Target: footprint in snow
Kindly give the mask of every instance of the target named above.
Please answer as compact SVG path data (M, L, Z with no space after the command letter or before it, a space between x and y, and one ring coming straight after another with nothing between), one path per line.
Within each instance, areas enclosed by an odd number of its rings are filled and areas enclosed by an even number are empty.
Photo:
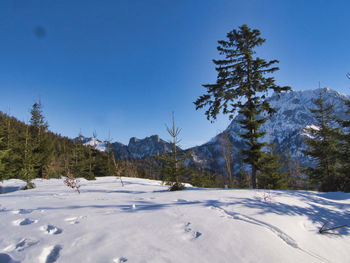
M35 245L40 242L38 240L28 239L25 238L20 241L20 242L16 244L15 249L20 252L26 249L27 248L28 248Z
M184 231L187 233L189 233L192 238L192 240L194 240L200 237L202 234L201 232L192 230L191 226L190 228L191 223L189 222L188 221L185 225Z
M27 218L23 219L20 219L13 221L13 224L19 226L29 225L35 223L39 222L37 221L39 220L29 219L31 218Z
M62 229L59 228L53 225L45 225L47 226L42 226L41 229L42 230L46 233L48 234L52 234L55 235L60 234L62 233Z
M13 214L28 214L32 212L34 210L28 209L21 209L17 210L15 210L14 209Z
M3 250L4 251L11 251L15 250L19 252L20 252L26 249L39 243L39 240L38 240L23 238L16 244L10 245ZM2 262L1 260L0 258L0 262Z
M60 251L62 250L62 246L58 245L54 245L56 246L52 246L44 248L40 256L39 257L39 262L42 263L53 263L57 261L60 255Z
M77 216L79 217L74 217L66 218L65 221L71 224L79 224L81 219L85 219L87 217L85 216Z
M121 257L113 259L113 262L116 263L121 263L126 262L129 260L125 257Z
M5 253L0 253L0 262L3 263L19 263L19 262L12 259L11 256Z

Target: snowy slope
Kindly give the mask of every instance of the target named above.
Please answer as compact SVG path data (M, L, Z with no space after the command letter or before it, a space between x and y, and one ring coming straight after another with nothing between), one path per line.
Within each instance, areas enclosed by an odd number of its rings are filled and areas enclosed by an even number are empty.
M35 180L37 188L32 190L11 192L0 195L0 262L45 262L175 262L292 262L329 262L342 263L349 262L350 254L350 228L342 228L339 235L322 235L317 232L323 222L328 221L330 226L346 224L350 224L350 194L338 193L321 193L301 191L271 191L207 189L192 188L179 192L169 192L157 181L124 177L125 187L114 177L104 177L90 182L82 180L81 195L63 185L63 179ZM14 190L23 183L17 180L10 180L2 183L6 190Z

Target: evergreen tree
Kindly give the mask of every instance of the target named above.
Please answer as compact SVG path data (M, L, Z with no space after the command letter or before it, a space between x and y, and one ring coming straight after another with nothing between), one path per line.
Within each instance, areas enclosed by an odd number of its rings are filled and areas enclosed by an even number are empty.
M35 103L34 103L30 112L31 113L30 126L30 131L32 147L33 158L34 164L34 169L38 177L45 177L45 170L50 161L52 150L52 146L48 138L47 132L48 130L48 125L44 117L42 110L42 106L40 101Z
M339 156L341 164L341 165L339 169L339 178L340 190L346 192L350 192L350 100L345 100L345 105L347 106L346 115L346 119L344 120L338 120L338 122L342 127L344 131L344 133L340 135L340 151ZM350 80L350 75L348 72L347 76Z
M80 132L78 138L74 140L73 160L72 167L72 172L74 177L80 177L84 176L84 173L87 168L87 159L85 155L85 148L84 148L82 140L83 140L83 137L81 133Z
M5 172L5 164L4 160L8 154L8 151L10 150L4 149L0 149L0 182L4 180L8 177ZM3 138L0 138L0 144L3 140ZM0 192L1 194L1 190Z
M265 134L259 131L259 127L268 119L267 112L270 116L275 111L265 98L270 89L278 94L291 88L277 86L273 77L265 77L265 75L277 71L279 68L273 65L279 62L277 60L265 61L265 60L255 56L255 48L261 46L265 41L260 35L260 31L256 29L251 29L246 25L241 25L238 30L233 30L227 34L227 40L218 41L219 46L217 47L219 54L224 56L225 58L221 60L213 60L218 73L216 83L203 85L207 90L207 94L203 95L196 100L195 104L197 109L207 106L210 108L205 113L208 119L215 120L218 113L229 114L229 118L232 119L236 110L245 117L239 121L241 126L246 132L240 135L245 141L247 148L241 151L247 157L243 160L250 165L252 172L251 181L253 188L256 188L256 175L258 168L259 161L262 156L262 149L265 144L257 141Z
M325 105L323 96L323 92L320 88L320 94L318 99L314 100L315 108L310 109L316 120L315 124L305 129L309 136L304 139L308 147L308 148L304 153L311 157L315 162L315 167L308 167L305 171L309 176L309 178L313 186L318 187L320 191L335 191L339 190L339 178L337 178L337 172L339 164L338 157L338 144L339 130L332 127L337 119L333 115L333 105Z
M281 171L283 166L280 161L280 155L274 152L273 142L268 145L268 151L264 154L262 159L261 157L260 165L261 169L258 175L258 187L264 189L287 189L287 182L286 173Z
M173 112L172 117L173 124L171 128L166 127L169 134L172 138L171 142L173 146L172 154L166 154L158 158L162 163L161 167L161 171L163 179L161 180L171 187L168 189L171 191L182 190L186 187L181 183L181 180L188 172L183 163L188 157L188 156L179 157L177 152L178 144L180 141L178 138L179 132L180 134L181 129L175 127L174 114Z

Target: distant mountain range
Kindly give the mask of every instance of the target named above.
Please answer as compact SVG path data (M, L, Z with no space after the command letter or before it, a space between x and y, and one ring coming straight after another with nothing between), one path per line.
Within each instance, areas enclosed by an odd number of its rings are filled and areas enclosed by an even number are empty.
M172 151L172 144L166 141L161 139L158 135L152 135L152 136L141 139L134 137L131 138L128 145L125 145L119 142L115 142L111 143L111 148L115 154L116 158L121 159L141 159L146 157L150 157L167 153ZM89 145L100 151L107 151L107 144L105 141L101 141L95 138L83 138L82 141L84 145Z
M315 107L313 100L318 98L321 90L325 99L325 104L333 104L336 117L343 118L346 107L343 100L350 99L348 95L343 94L328 88L322 89L299 91L290 91L279 96L273 95L268 99L272 107L276 109L277 113L260 128L267 132L262 141L275 143L277 151L283 155L289 151L291 157L299 160L302 166L310 162L302 153L306 146L303 140L305 134L303 130L306 126L314 124L316 122L309 109ZM233 159L238 160L239 154L239 149L245 147L243 140L238 136L242 131L237 120L241 119L242 115L237 115L224 132L214 137L208 142L202 145L190 148L184 151L192 153L192 161L205 167L213 170L222 171L224 161L223 157L222 140L223 133L227 134L230 142L233 146ZM131 138L128 145L126 145L116 142L112 144L112 148L117 159L139 159L163 154L172 151L171 144L155 135L143 139ZM106 143L89 138L84 141L85 144L94 145L98 149L102 151L106 150Z

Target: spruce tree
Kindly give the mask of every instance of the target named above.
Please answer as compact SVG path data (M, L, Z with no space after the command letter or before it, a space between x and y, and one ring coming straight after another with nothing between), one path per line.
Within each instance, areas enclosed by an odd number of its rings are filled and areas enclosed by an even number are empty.
M280 161L280 155L274 152L273 142L268 145L268 150L261 159L260 164L261 169L258 175L258 187L264 189L286 189L288 184L287 182L286 173L281 171L283 167L282 163Z
M195 103L197 109L209 106L208 110L205 113L208 119L214 121L219 113L228 114L230 119L232 119L236 110L244 117L239 122L246 132L239 135L244 139L247 148L242 150L244 157L244 162L250 165L252 172L251 181L253 188L256 188L256 175L259 162L262 156L262 149L265 144L258 141L265 133L258 131L260 127L275 111L265 98L269 91L280 93L291 88L277 86L273 77L265 77L266 74L270 74L280 69L273 65L279 62L276 60L266 61L256 56L255 48L261 46L265 41L260 35L260 31L256 29L251 29L246 25L241 25L238 30L233 30L227 34L227 40L218 41L218 50L220 55L224 56L224 59L218 60L213 60L218 73L216 83L203 85L207 90L207 94L200 96Z
M1 182L6 179L7 179L8 176L7 175L5 172L6 172L5 168L5 164L4 160L8 154L9 149L0 149L0 182ZM0 138L0 145L3 140L3 138ZM1 194L1 190L0 192Z
M338 120L338 122L341 126L342 127L344 132L340 135L340 149L339 156L341 164L340 168L339 169L339 185L340 189L339 190L346 192L350 192L350 101L349 99L344 101L347 108L346 112L346 119L344 120ZM348 72L347 76L350 80L350 75Z
M323 94L324 91L320 89L320 97L313 101L316 107L310 109L317 122L312 126L307 127L305 130L309 135L304 139L308 147L308 149L302 152L310 157L314 162L314 167L308 167L305 171L309 176L310 181L313 186L318 188L321 191L335 191L339 190L339 178L337 178L337 173L339 164L338 157L338 146L339 130L332 127L336 120L333 114L333 105L325 105Z
M183 163L188 157L188 156L179 157L177 151L178 145L180 141L178 138L179 132L180 134L181 129L175 127L174 114L173 112L172 117L173 124L172 122L172 128L166 127L169 134L172 138L171 142L173 147L171 154L167 154L158 157L161 162L161 174L163 182L170 186L169 190L171 191L182 190L186 187L181 183L181 180L188 172Z
M40 100L38 102L34 103L30 112L31 113L30 126L30 132L31 138L34 167L36 173L38 177L44 177L46 168L49 163L52 151L52 145L48 139L48 135L47 133L48 129L48 125L44 117L42 110L42 106Z

